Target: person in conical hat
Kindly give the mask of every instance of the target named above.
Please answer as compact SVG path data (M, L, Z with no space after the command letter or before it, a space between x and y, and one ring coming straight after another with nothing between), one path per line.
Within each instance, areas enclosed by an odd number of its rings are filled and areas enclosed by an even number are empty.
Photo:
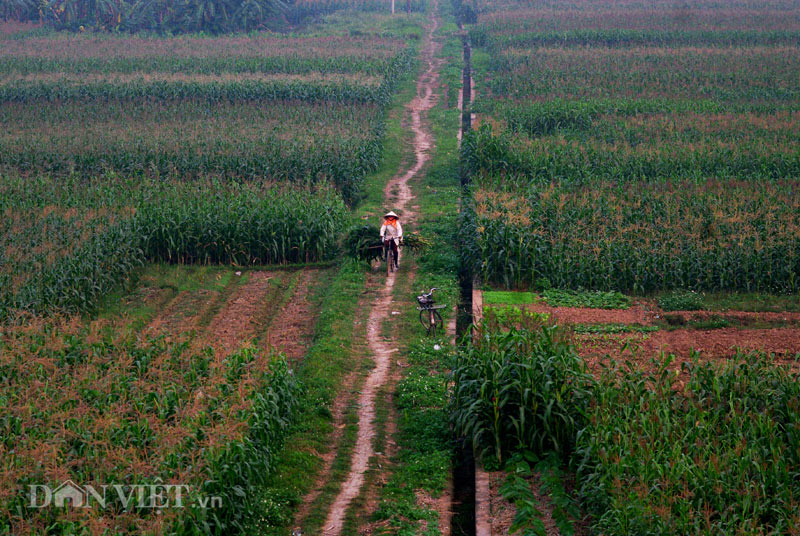
M399 220L399 216L393 211L390 211L385 214L383 224L380 230L380 237L385 248L391 247L394 253L395 265L396 270L399 266L398 257L398 246L402 241L403 233L401 224Z

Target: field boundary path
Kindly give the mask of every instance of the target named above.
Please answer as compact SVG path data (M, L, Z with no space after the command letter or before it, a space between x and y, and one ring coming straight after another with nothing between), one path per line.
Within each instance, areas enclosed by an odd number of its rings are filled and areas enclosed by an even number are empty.
M375 455L373 443L376 437L376 397L389 379L392 355L397 351L394 340L383 337L382 328L391 312L396 274L392 273L385 281L371 305L367 325L367 338L370 356L376 364L367 377L357 401L358 413L358 432L348 473L329 511L323 530L323 536L339 536L342 532L348 509L351 503L362 491L370 459ZM433 4L431 22L427 25L420 58L427 68L417 81L415 98L406 106L414 136L413 140L414 162L410 168L399 173L388 182L384 190L384 201L400 214L404 221L414 221L415 215L411 202L414 197L408 184L420 171L430 158L430 150L433 144L433 137L429 129L423 122L423 115L435 105L434 89L438 79L441 60L435 57L436 46L433 35L439 27L438 4Z

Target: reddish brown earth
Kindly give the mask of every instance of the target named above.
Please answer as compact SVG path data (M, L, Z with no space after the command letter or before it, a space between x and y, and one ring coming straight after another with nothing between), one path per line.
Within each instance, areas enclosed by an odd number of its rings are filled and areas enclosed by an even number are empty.
M800 324L800 312L754 312L732 311L662 311L655 303L646 301L637 301L628 309L603 309L572 307L554 307L543 304L529 304L524 307L533 312L552 314L554 319L560 322L569 324L582 323L617 323L651 325L666 317L680 318L685 321L715 318L736 321L744 324L761 322L766 323L783 323Z
M585 358L593 370L599 369L600 363L606 363L610 357L617 360L632 359L647 367L651 359L659 357L662 353L674 355L675 365L692 360L692 351L697 352L700 359L729 359L735 357L740 349L745 352L756 351L765 352L771 355L774 361L797 365L796 356L800 356L800 328L746 329L723 328L710 330L681 329L668 331L664 330L648 333L634 333L599 335L583 334L576 336L579 354Z
M509 529L514 519L516 513L516 509L514 505L502 497L499 490L507 476L505 472L501 471L487 472L489 491L489 509L490 531L491 536L510 535ZM552 521L552 517L549 511L544 511L540 509L545 519ZM548 536L552 533L548 532Z
M281 308L280 312L268 328L264 338L263 345L277 350L284 353L292 364L306 355L312 341L318 312L310 300L310 290L315 279L320 274L315 271L303 271L298 277L292 296Z
M246 274L247 282L236 288L226 300L223 292L205 290L183 291L163 306L162 310L148 325L147 330L174 336L189 332L199 332L198 341L211 345L223 357L243 346L258 341L259 347L265 350L272 348L284 352L291 362L304 358L312 340L319 308L310 302L310 289L316 285L323 272L316 270L306 270L293 275L289 272L252 271ZM156 303L162 301L161 292L151 289L152 298L145 298ZM286 296L291 277L296 277L296 282L291 295Z
M626 310L616 310L558 307L536 304L525 306L530 311L551 314L556 321L565 324L603 324L612 323L650 325L659 324L680 324L708 320L728 320L737 326L714 329L695 329L690 326L676 329L661 329L657 331L644 333L596 334L576 334L576 340L580 352L593 366L608 356L617 359L633 357L644 364L661 353L674 354L677 362L691 359L693 350L705 359L722 359L735 357L738 351L760 351L773 354L776 360L792 360L800 354L800 312L685 311L663 312L652 302L638 302Z
M270 281L276 276L272 272L249 272L247 282L238 289L212 321L209 326L209 334L212 344L224 355L234 351L255 337L258 313L270 289Z
M704 357L715 358L725 358L734 356L738 349L749 351L763 351L781 357L800 355L800 330L795 328L757 329L745 329L723 328L711 330L688 330L660 331L652 333L642 345L642 352L646 354L664 351L684 356L689 354L693 348Z
M502 497L499 489L503 484L508 475L505 471L496 471L487 473L489 484L489 496L490 524L491 536L511 536L510 528L516 514L516 509L514 505ZM552 506L548 497L541 492L540 476L536 473L527 481L537 503L537 507L542 514L541 519L545 529L546 536L556 536L560 534L553 517Z
M220 296L218 292L204 289L195 292L185 291L181 292L173 299L166 306L147 326L146 331L172 335L193 331L200 328L199 322L205 313L210 310Z
M637 304L627 309L604 309L561 307L553 307L543 304L532 304L524 306L528 311L551 314L554 320L560 323L572 324L579 323L599 323L652 324L658 312L645 304Z

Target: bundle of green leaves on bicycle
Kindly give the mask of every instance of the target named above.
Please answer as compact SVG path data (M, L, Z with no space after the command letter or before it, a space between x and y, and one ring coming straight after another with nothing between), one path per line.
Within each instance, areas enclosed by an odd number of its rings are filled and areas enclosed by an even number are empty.
M367 225L357 226L350 229L345 240L345 249L349 256L369 262L376 260L386 261L388 253L395 255L394 259L397 259L396 253L401 246L404 251L419 252L431 246L431 242L416 232L402 234L402 225L397 221L398 230L394 226L390 232L389 240L394 241L397 248L392 248L391 244L387 245L385 224L380 228L374 225ZM394 236L395 230L399 231L398 236Z

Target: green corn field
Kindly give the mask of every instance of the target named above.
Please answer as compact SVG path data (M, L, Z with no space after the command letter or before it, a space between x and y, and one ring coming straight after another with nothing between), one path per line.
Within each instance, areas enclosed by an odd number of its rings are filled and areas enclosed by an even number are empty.
M84 326L57 319L45 322L36 321L5 336L0 344L0 374L5 385L0 449L14 453L1 476L5 490L30 483L59 485L59 475L69 470L72 479L83 482L116 482L124 485L165 483L179 474L192 489L184 507L160 514L139 509L123 509L121 504L107 505L118 529L136 525L136 531L154 531L166 525L173 534L197 534L208 523L197 503L197 496L218 496L224 499L215 512L217 529L242 530L245 516L237 491L265 479L273 465L289 423L298 406L299 387L282 356L260 355L254 348L244 348L222 359L213 349L193 346L186 340L168 342L162 337L141 339L101 324ZM0 509L15 513L25 520L14 527L33 533L57 522L57 511L30 507L25 493L0 498ZM9 517L0 516L0 532L10 533ZM59 525L69 532L70 522L63 518ZM102 516L104 511L97 508L94 515Z
M674 373L665 369L649 375L638 372L609 372L609 388L599 390L585 433L581 434L576 456L580 463L581 494L583 503L595 516L595 529L608 535L638 534L757 533L788 534L797 528L798 488L797 472L800 467L800 394L797 373L771 362L765 355L741 355L728 365L696 364L689 368L685 392L677 387Z
M139 266L148 262L248 265L304 263L328 260L337 255L346 210L363 196L363 179L378 168L382 156L386 109L398 84L412 66L415 51L410 42L393 36L372 38L329 35L296 36L267 33L239 35L165 37L116 34L33 33L3 40L0 52L0 189L4 216L0 252L0 318L22 311L92 312L104 295L134 279ZM306 8L319 13L366 6L305 3Z
M473 205L464 217L464 223L478 239L463 254L482 278L505 287L532 287L538 278L544 278L557 288L580 288L644 293L672 289L765 291L790 294L800 290L800 259L798 185L792 181L654 181L634 184L597 181L590 186L526 185L509 186L514 182L507 177L499 189L491 180L473 191Z
M462 251L464 261L486 282L508 288L530 288L539 277L560 288L612 290L639 293L676 289L797 293L800 276L797 234L797 179L800 175L800 127L796 81L800 68L796 26L781 7L764 5L752 12L737 4L725 8L700 4L691 16L677 24L670 7L660 4L601 9L582 3L563 7L512 2L503 6L484 6L480 22L469 31L472 44L487 55L474 110L479 126L463 138L462 171L472 182L471 205L462 217L473 238ZM770 30L760 29L752 19L770 21Z
M796 477L800 464L800 395L797 371L762 354L740 354L728 363L710 363L695 358L676 369L667 355L654 360L648 373L627 363L613 364L594 378L587 374L584 361L577 355L567 332L545 317L517 309L515 314L497 314L490 308L471 343L466 344L453 369L452 423L489 465L495 467L522 454L535 460L558 454L557 465L573 469L581 507L590 515L591 531L612 535L649 534L755 533L786 534L796 529L798 481Z
M316 191L288 190L267 185L194 182L99 180L87 185L76 179L60 183L42 179L35 183L19 179L5 182L2 211L6 215L0 248L4 252L0 275L5 283L0 292L1 317L16 311L44 312L50 310L66 312L92 311L103 296L126 282L144 262L223 264L239 266L312 262L331 259L337 254L339 236L346 217L346 208L340 197L327 190Z
M510 320L489 310L487 316L475 334L475 342L460 354L452 375L454 384L451 418L458 434L467 438L486 461L500 463L522 447L538 454L554 451L566 459L575 448L576 434L583 426L591 397L593 382L580 358L572 351L568 339L562 330L547 319L534 314L522 314Z
M0 118L6 127L0 139L0 170L9 173L44 173L52 176L113 174L154 178L229 178L307 183L327 182L336 185L349 205L361 198L363 178L378 167L382 151L385 110L400 78L411 68L414 50L401 40L391 38L349 43L338 37L280 38L267 36L157 39L115 36L95 39L55 35L44 38L37 36L16 40L0 51Z
M697 309L704 293L776 295L793 301L800 291L800 181L800 129L797 86L800 11L790 2L625 2L478 1L467 4L479 20L468 28L477 96L470 109L476 116L461 145L461 174L469 193L460 221L467 239L461 249L462 261L482 288L570 292L625 292L635 301L657 297L665 309ZM509 471L504 495L515 503L515 526L545 535L546 505L531 493L531 481L551 492L549 507L563 534L572 534L581 522L588 534L793 534L800 526L797 479L800 449L797 360L793 347L767 354L740 348L757 348L749 332L724 320L699 326L726 330L718 336L682 328L657 351L645 343L657 326L613 323L614 315L571 307L576 320L557 327L549 316L527 311L542 305L496 307L484 301L483 319L453 368L452 423L488 467ZM642 352L631 338L608 335L618 330L641 330ZM727 348L725 360L708 349L717 342ZM758 330L765 339L782 336L771 330ZM591 341L585 331L604 333ZM786 340L798 339L792 328ZM531 477L533 466L543 475Z
M0 536L380 534L480 534L480 504L490 505L492 534L630 536L800 534L800 1L796 0L395 0L0 0ZM129 505L109 492L109 505L38 507L29 495L69 480L88 486L181 485L185 507ZM399 270L389 269L379 237L381 214L398 211L404 227Z

